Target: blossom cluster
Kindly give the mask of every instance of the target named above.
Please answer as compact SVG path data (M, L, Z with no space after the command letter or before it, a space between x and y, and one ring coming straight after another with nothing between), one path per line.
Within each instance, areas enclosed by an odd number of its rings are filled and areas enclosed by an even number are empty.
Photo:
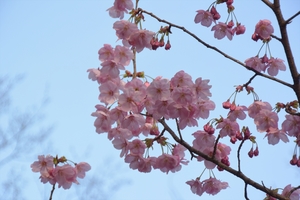
M74 162L75 166L73 166L65 162L69 161L65 157L57 158L59 157L54 157L50 155L44 156L46 155L39 155L38 157L38 161L32 162L31 167L33 172L39 172L41 181L44 184L48 182L53 185L57 183L59 188L62 187L65 189L69 189L73 183L78 184L77 178L81 178L82 180L85 176L85 173L91 169L91 166L87 163L85 162L75 163ZM63 164L64 165L60 165L58 164Z
M244 34L246 29L244 25L241 25L236 19L236 17L233 17L234 13L233 14L234 11L233 0L221 1L223 0L220 1L216 1L215 3L211 5L209 9L205 10L198 10L194 20L195 23L201 23L201 25L208 27L210 27L213 22L215 23L211 30L214 31L214 37L218 39L222 39L226 36L231 41L235 33L237 35ZM217 23L215 22L221 18L221 16L219 13L216 8L217 4L225 3L226 1L227 9L229 15L226 22L219 22ZM229 21L228 22L229 16L231 16L231 20ZM233 19L235 19L235 23L234 23Z
M215 178L210 177L210 178L203 181L200 181L200 178L197 178L194 180L187 181L186 184L190 185L191 191L195 194L199 195L200 197L205 191L207 194L214 195L218 193L223 189L225 189L228 187L228 183L226 182L222 182L219 180L218 180Z
M272 57L272 56L268 57L266 53L265 53L263 57L259 58L259 56L258 55L253 57L251 57L245 60L245 64L259 72L263 72L267 71L270 76L275 76L277 75L279 70L283 71L287 70L283 60L281 59ZM259 40L259 39L263 41L263 45L267 44L266 45L266 52L268 51L267 50L271 51L268 45L271 40L271 35L274 31L274 29L269 20L265 19L264 20L260 20L256 25L255 27L255 31L252 36L252 39L255 41ZM272 54L269 52L270 56Z

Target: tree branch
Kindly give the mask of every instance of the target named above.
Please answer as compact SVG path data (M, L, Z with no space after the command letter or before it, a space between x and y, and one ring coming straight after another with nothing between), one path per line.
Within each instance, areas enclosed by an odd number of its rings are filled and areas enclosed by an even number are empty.
M269 76L260 72L257 71L250 67L246 65L240 61L232 57L215 47L210 45L199 38L194 34L183 27L181 26L179 26L168 21L161 19L152 13L139 8L139 11L149 15L150 16L161 22L168 24L168 25L179 29L185 32L189 35L208 48L209 48L217 52L227 58L249 70L254 72L254 73L258 75L274 81L284 85L288 87L293 88L293 85L290 84L286 82L271 76Z
M190 151L213 163L224 169L226 171L238 177L243 180L246 184L250 185L259 190L271 196L280 200L287 200L289 199L263 186L252 180L243 174L243 173L232 168L227 166L214 158L211 157L196 149L191 146L186 142L185 141L180 139L175 133L166 123L163 119L161 119L157 121L160 122L166 130L166 131L170 133L170 134L176 142L182 145Z
M293 19L299 15L300 15L300 11L299 11L292 16L286 20L286 24L288 24L292 22L292 18Z

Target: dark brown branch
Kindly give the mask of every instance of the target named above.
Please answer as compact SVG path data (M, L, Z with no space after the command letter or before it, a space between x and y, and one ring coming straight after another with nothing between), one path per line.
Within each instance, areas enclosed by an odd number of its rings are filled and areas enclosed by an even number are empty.
M267 188L252 180L246 176L241 172L234 169L228 166L227 166L214 158L213 158L198 150L189 145L188 143L183 140L180 139L175 133L166 123L163 119L161 119L157 121L160 122L166 130L166 131L170 133L170 134L176 142L182 145L190 151L203 158L213 163L222 168L226 171L238 177L243 180L246 184L250 185L259 190L271 196L280 200L288 200L288 198L281 196L283 195L278 194L270 189Z
M286 24L288 24L292 22L292 18L293 19L299 15L300 15L300 11L299 11L292 16L286 20Z
M245 183L244 192L244 196L246 200L249 200L247 193L247 185L249 184Z
M216 153L217 147L218 142L220 138L220 134L219 134L214 145L213 156L212 154L212 159L214 159Z
M215 47L210 45L199 38L194 34L183 27L181 26L179 26L168 21L161 19L152 13L139 8L139 11L145 13L159 21L167 24L170 26L177 28L185 32L189 35L208 48L209 48L217 52L227 58L238 64L251 71L252 71L258 75L274 81L284 85L288 87L293 88L293 85L279 79L267 75L257 71L250 67L246 65L240 61L232 57Z
M240 154L241 148L244 142L245 142L244 138L238 148L237 154L238 164L238 171L241 172L240 156Z

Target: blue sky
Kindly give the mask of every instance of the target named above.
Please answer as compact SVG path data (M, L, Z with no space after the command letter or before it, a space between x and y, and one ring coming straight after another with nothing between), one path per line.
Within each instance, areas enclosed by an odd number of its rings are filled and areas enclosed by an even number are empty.
M131 169L119 157L119 152L112 147L111 143L104 134L98 136L93 125L94 119L90 114L94 111L94 107L98 102L98 85L87 78L87 69L100 67L97 51L106 43L113 46L118 44L112 25L117 19L110 18L106 9L112 6L113 1L81 1L77 0L49 1L15 1L1 0L0 5L0 74L12 76L24 73L25 79L18 84L12 94L14 104L16 109L22 110L39 104L45 95L51 100L45 109L46 123L54 124L54 130L50 137L48 145L37 147L40 151L11 164L20 166L28 180L24 199L43 199L48 197L50 186L39 183L38 175L31 172L29 166L41 154L63 155L77 162L88 161L93 169L86 176L106 176L108 182L125 179L131 182L116 192L112 191L111 199L199 199L199 197L191 193L189 186L185 182L198 176L203 171L203 164L193 161L178 173L165 175L157 170L145 175ZM210 116L215 117L226 114L221 107L221 103L227 100L234 90L233 86L247 82L252 73L198 43L181 31L173 28L170 38L172 47L170 51L159 49L155 51L146 50L137 55L138 69L153 77L161 75L169 79L178 71L183 69L195 78L211 79L213 99L218 107ZM215 39L211 30L193 22L196 10L209 8L210 1L150 1L140 0L140 7L154 13L161 18L183 26L204 40L242 61L257 54L262 43L250 40L256 23L261 19L275 20L274 15L261 1L235 2L235 13L241 23L246 25L246 32L243 36L234 37L233 41ZM263 181L266 186L283 187L288 184L299 185L299 169L289 165L295 143L282 144L269 146L263 134L256 133L250 119L242 124L249 125L258 138L261 156L251 159L243 155L242 166L245 174L259 182ZM259 77L254 80L252 85L261 99L273 103L290 101L295 99L293 92L277 83ZM203 199L231 199L234 194L238 200L243 198L243 182L225 172L220 173L215 171L217 178L229 182L230 188L223 191L215 197L206 195ZM298 17L289 25L288 32L296 63L300 63L300 48L299 44L300 18ZM300 3L296 0L282 1L282 12L286 18L300 10ZM82 184L69 190L57 189L54 194L54 200L72 194L75 200L77 188L84 187L85 182L81 180ZM145 15L143 27L155 32L163 25ZM270 43L273 56L287 60L278 41L274 40ZM188 141L192 141L191 134L202 127L208 121L199 121L199 128L190 128L183 131ZM264 199L264 194L249 187L249 199ZM249 104L254 100L243 92L237 99L242 103ZM232 146L231 167L237 166L235 161L237 145ZM278 78L291 82L289 72L279 72ZM249 143L244 146L242 153L246 154L250 148ZM277 23L273 23L275 35L279 35ZM1 178L11 166L8 166L0 174ZM219 9L222 17L226 20L226 13Z

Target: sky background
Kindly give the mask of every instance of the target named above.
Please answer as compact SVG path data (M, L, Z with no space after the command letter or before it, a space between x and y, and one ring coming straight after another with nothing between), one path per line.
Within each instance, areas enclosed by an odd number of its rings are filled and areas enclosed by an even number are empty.
M98 102L98 84L88 79L87 69L100 67L97 51L105 44L117 45L115 32L111 26L117 19L110 18L106 9L112 6L113 1L105 0L94 1L90 0L34 1L0 0L0 76L12 77L23 73L24 79L17 82L11 96L14 108L8 114L24 111L29 108L38 112L42 110L46 118L39 125L51 125L54 129L45 144L28 143L28 146L35 145L35 151L9 163L0 169L0 178L8 178L11 167L21 171L26 180L22 186L24 199L48 199L51 188L49 184L44 185L39 182L39 174L31 172L30 164L36 160L38 155L45 154L64 156L76 162L87 161L92 167L85 180L79 180L80 186L73 185L70 190L56 189L53 199L81 199L79 192L99 191L99 196L94 199L101 199L101 194L105 193L106 197L114 200L125 199L199 199L199 196L192 194L189 187L185 182L199 176L204 168L202 163L192 161L179 172L166 174L156 171L146 174L131 170L119 155L119 151L115 150L105 134L97 134L93 125L95 118L90 116ZM179 69L191 74L194 80L198 77L210 79L212 98L217 107L211 114L210 118L227 115L221 105L234 91L234 86L246 83L253 74L213 51L203 46L182 31L173 28L170 38L172 47L169 52L161 48L156 51L145 50L137 55L138 71L143 71L150 77L162 76L170 79ZM234 37L232 41L215 39L210 29L194 23L195 11L201 9L207 9L212 1L180 0L149 1L140 0L139 7L154 13L161 18L183 26L205 41L243 62L248 58L256 55L262 43L250 40L256 23L261 19L268 19L274 22L275 35L280 36L274 15L261 1L238 1L234 3L237 20L246 26L246 34ZM294 186L299 185L299 168L293 167L289 164L294 148L294 142L272 146L267 144L267 139L263 140L264 134L257 133L251 119L239 125L248 125L257 138L260 152L260 156L250 159L247 154L251 147L250 141L242 148L242 169L247 176L272 188L282 188L290 183ZM297 99L292 91L277 83L257 77L252 84L260 98L274 105L278 101L283 103ZM233 199L243 199L243 182L227 173L214 170L217 179L228 182L230 187L222 191L216 196L203 195L203 199ZM300 63L300 20L298 16L288 27L290 41L296 63ZM300 10L300 2L296 0L284 0L282 4L282 11L285 19ZM270 44L272 56L286 60L282 47L274 39ZM154 32L164 25L146 15L143 27ZM181 132L188 142L192 141L191 134L202 127L209 120L199 120L199 127L188 128ZM248 186L249 199L263 199L266 195ZM242 92L236 101L240 104L250 105L254 99ZM237 145L231 145L231 167L236 168L236 154ZM290 72L280 72L277 77L291 83ZM225 5L220 5L218 9L224 22L227 18ZM95 176L106 181L97 184L87 181ZM0 151L0 159L4 158L12 149ZM49 103L41 108L39 106L45 97L49 97ZM1 190L0 199L5 199L5 191ZM0 126L6 126L4 119ZM221 142L229 143L227 138ZM208 172L202 178L208 178ZM120 190L115 189L119 184Z

